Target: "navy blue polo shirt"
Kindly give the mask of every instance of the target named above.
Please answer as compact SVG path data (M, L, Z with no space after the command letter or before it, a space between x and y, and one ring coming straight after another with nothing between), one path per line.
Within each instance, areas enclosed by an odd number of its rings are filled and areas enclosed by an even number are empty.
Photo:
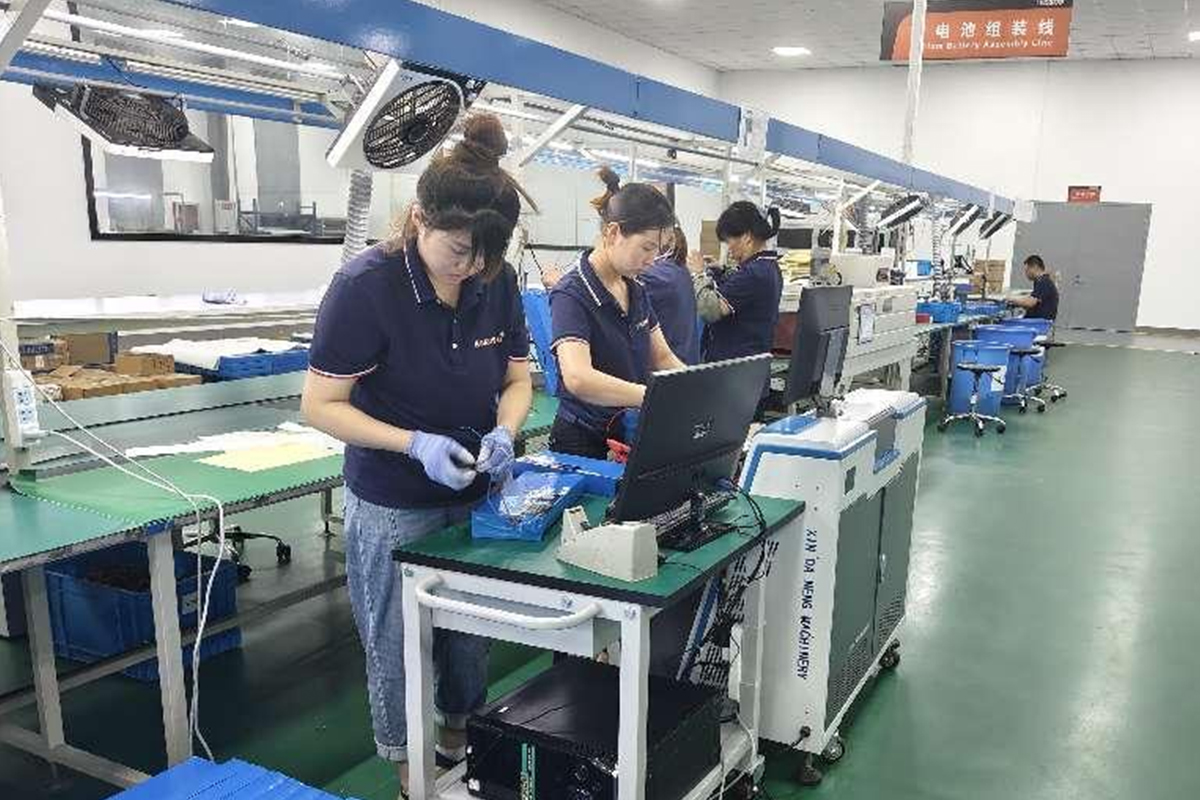
M651 372L651 334L660 326L645 288L635 280L624 279L628 288L629 308L627 313L622 310L616 299L601 282L590 262L590 250L581 255L579 268L564 276L550 293L554 349L564 341L582 341L590 346L592 366L598 371L633 383L646 384ZM624 409L592 405L573 396L564 386L560 391L559 415L569 423L582 426L600 433L607 432L609 422Z
M1053 278L1048 274L1043 274L1034 279L1032 295L1038 302L1035 307L1026 311L1025 317L1052 320L1056 320L1059 302L1059 293Z
M676 263L668 257L658 259L639 279L648 292L652 306L661 326L666 340L677 357L689 366L700 363L700 340L697 322L698 316L695 289L692 275L685 265Z
M510 361L528 358L528 336L515 273L508 265L490 284L475 276L463 283L457 308L450 308L439 301L414 245L391 254L378 247L370 248L342 267L334 276L318 312L310 356L310 369L323 376L357 379L351 393L350 404L373 418L398 427L450 436L476 454L483 436L496 427L498 402ZM350 490L365 501L388 507L436 507L466 502L484 495L489 480L483 475L463 493L430 481L419 461L395 452L348 446L345 455L345 480Z
M710 362L761 354L772 351L783 284L777 253L773 251L762 251L744 262L736 269L728 272L717 282L716 288L732 310L732 314L708 326L705 350L705 361Z

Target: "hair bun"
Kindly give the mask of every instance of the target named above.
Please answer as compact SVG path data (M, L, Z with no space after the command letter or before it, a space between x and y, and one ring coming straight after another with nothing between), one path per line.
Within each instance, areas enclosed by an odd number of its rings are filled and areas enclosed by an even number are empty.
M454 149L466 153L476 161L492 166L499 166L499 162L508 153L508 139L502 124L497 116L490 114L474 114L466 120L463 130L463 141Z
M621 182L620 176L609 166L602 166L598 171L598 176L606 187L609 193L614 194L620 190Z

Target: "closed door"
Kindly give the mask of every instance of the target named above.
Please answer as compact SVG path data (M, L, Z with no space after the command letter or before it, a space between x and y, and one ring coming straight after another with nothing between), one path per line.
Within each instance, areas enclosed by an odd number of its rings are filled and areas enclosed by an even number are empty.
M1068 328L1117 331L1135 330L1151 211L1149 204L1100 203L1096 204L1038 203L1035 222L1018 224L1015 243L1013 285L1029 287L1019 264L1030 254L1040 254L1058 283L1060 293L1059 324Z

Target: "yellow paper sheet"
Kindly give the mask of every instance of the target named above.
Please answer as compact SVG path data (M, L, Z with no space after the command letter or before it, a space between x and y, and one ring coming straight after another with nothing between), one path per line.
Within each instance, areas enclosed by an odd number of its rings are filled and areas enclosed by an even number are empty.
M253 473L296 464L328 457L333 454L330 450L308 443L286 443L278 445L231 451L204 459L200 463L213 466Z

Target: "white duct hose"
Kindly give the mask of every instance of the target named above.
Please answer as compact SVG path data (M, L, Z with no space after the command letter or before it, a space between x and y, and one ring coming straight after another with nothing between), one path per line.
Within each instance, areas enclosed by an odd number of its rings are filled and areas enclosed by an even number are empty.
M345 235L341 263L345 264L366 248L370 216L370 209L373 186L373 174L365 170L353 170L351 173Z

